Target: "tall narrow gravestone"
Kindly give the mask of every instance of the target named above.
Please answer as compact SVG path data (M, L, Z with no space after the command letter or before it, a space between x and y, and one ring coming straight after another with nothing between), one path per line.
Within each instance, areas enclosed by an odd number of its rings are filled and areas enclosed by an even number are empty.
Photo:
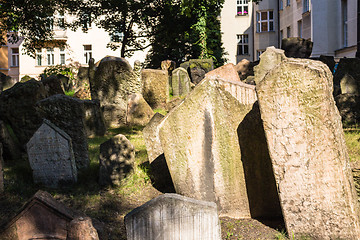
M274 68L268 70L266 74L257 75L257 91L264 128L279 194L284 219L289 236L293 236L297 239L304 237L312 239L360 239L360 226L358 216L359 211L357 198L352 177L339 113L336 107L332 94L332 75L327 66L321 62L302 59L285 58L283 51L272 48L268 49L262 56L257 72L261 71L262 66L269 66L263 59L272 60Z
M166 194L158 197L135 209L125 216L125 222L128 240L142 240L146 239L167 240L197 240L201 239L214 240L220 240L221 238L220 224L217 212L217 207L215 203L196 200L175 194Z
M191 90L190 81L191 83L190 78L185 68L180 67L173 70L172 75L172 79L171 83L172 83L173 96L183 96L187 95L190 91Z
M44 120L43 124L39 128L32 137L27 144L27 149L30 165L33 171L34 182L43 184L46 186L55 188L68 183L73 183L77 181L77 172L72 146L71 138L63 131L54 125L49 120Z

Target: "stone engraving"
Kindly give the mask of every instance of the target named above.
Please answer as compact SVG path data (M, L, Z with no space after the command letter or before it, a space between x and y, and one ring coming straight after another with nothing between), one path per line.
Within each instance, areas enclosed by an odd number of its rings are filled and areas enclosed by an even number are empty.
M257 79L257 91L262 119L279 194L280 201L288 234L298 239L304 237L312 239L360 239L360 226L358 217L359 209L346 148L340 117L332 95L332 75L327 66L321 62L302 59L287 59L282 52L269 48L262 56L259 66L265 66L264 58L273 63L280 59L275 67Z
M141 240L146 239L169 240L197 240L201 239L214 240L221 240L220 222L217 212L217 207L215 203L196 200L175 194L164 194L135 209L125 216L125 222L128 240Z
M73 183L77 181L77 173L72 146L71 139L65 132L58 128L49 121L44 119L44 122L31 138L27 144L27 149L30 165L33 171L34 182L43 184L49 187L58 187L69 183Z

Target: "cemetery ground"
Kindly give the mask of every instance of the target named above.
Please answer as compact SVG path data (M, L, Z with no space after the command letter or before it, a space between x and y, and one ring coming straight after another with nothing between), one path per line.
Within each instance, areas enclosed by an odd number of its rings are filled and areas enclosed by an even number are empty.
M109 129L104 137L89 138L89 154L91 162L89 167L86 171L80 172L78 179L78 183L69 187L55 190L45 188L40 185L33 184L31 168L24 159L12 162L7 162L5 166L5 193L0 196L0 224L4 223L19 210L24 203L40 189L48 191L54 198L75 210L84 213L92 218L96 227L102 229L99 236L104 239L126 239L126 232L124 224L124 216L133 209L158 196L162 193L152 186L151 177L151 169L147 158L147 154L142 132L143 127L120 127L122 128ZM125 135L135 147L136 151L136 160L133 173L121 182L121 186L117 187L100 187L98 183L99 155L99 145L119 133ZM246 240L257 239L261 240L270 239L291 239L286 237L285 228L279 220L271 221L248 219L239 219L221 218L222 239L242 239ZM360 173L360 131L353 130L349 131L345 130L345 136L358 194L360 194L360 174L356 173L358 168Z

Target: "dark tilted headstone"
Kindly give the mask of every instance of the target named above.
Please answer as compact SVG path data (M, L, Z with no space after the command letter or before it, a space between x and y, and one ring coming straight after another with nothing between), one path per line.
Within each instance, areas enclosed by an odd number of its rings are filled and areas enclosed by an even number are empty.
M189 61L189 65L191 80L194 84L198 84L205 76L206 73L209 72L214 69L213 59L192 59L190 60Z
M49 95L49 96L59 94L64 94L63 84L62 80L64 76L63 75L57 76L59 75L50 75L49 77L45 77L41 79L41 81Z
M125 217L125 221L127 236L127 240L136 240L151 239L166 240L170 239L197 240L201 239L214 240L221 240L221 230L219 218L217 212L217 207L215 203L211 202L201 201L189 198L176 194L164 194L150 201L128 213Z
M110 184L115 185L119 185L121 180L123 179L132 172L134 166L135 156L135 148L127 138L123 134L119 134L105 142L100 145L100 158L99 183L102 185L108 185Z
M359 206L350 167L346 144L339 113L332 95L332 74L327 66L321 62L305 59L286 58L282 50L273 47L268 49L263 53L258 67L267 66L268 62L262 63L263 59L270 60L274 67L268 70L266 75L259 78L256 70L257 84L256 89L264 128L278 190L280 202L287 230L295 239L305 238L316 239L358 239L360 235Z
M65 186L70 183L75 183L77 180L77 171L74 156L72 149L72 142L70 136L46 119L44 122L29 141L27 144L27 151L29 160L33 173L33 178L35 183L40 183L48 187L56 188L61 186Z
M349 94L340 94L335 97L336 105L339 111L344 126L348 127L349 125L353 125L360 122L360 97L359 95Z
M312 52L313 42L310 42L312 41L297 37L292 37L290 38L286 38L282 39L282 43L281 47L285 52L286 57L299 58L309 58Z

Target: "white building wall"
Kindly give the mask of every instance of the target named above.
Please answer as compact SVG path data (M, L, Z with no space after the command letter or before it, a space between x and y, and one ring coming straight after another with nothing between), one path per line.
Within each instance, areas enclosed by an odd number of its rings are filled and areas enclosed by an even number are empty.
M248 15L237 15L237 4L236 0L226 0L223 6L221 14L221 24L222 40L225 51L229 54L227 55L228 63L235 64L244 58L249 60L253 60L253 52L252 45L253 39L252 16L252 4L250 1L248 4ZM237 34L247 34L249 38L249 55L237 55Z

